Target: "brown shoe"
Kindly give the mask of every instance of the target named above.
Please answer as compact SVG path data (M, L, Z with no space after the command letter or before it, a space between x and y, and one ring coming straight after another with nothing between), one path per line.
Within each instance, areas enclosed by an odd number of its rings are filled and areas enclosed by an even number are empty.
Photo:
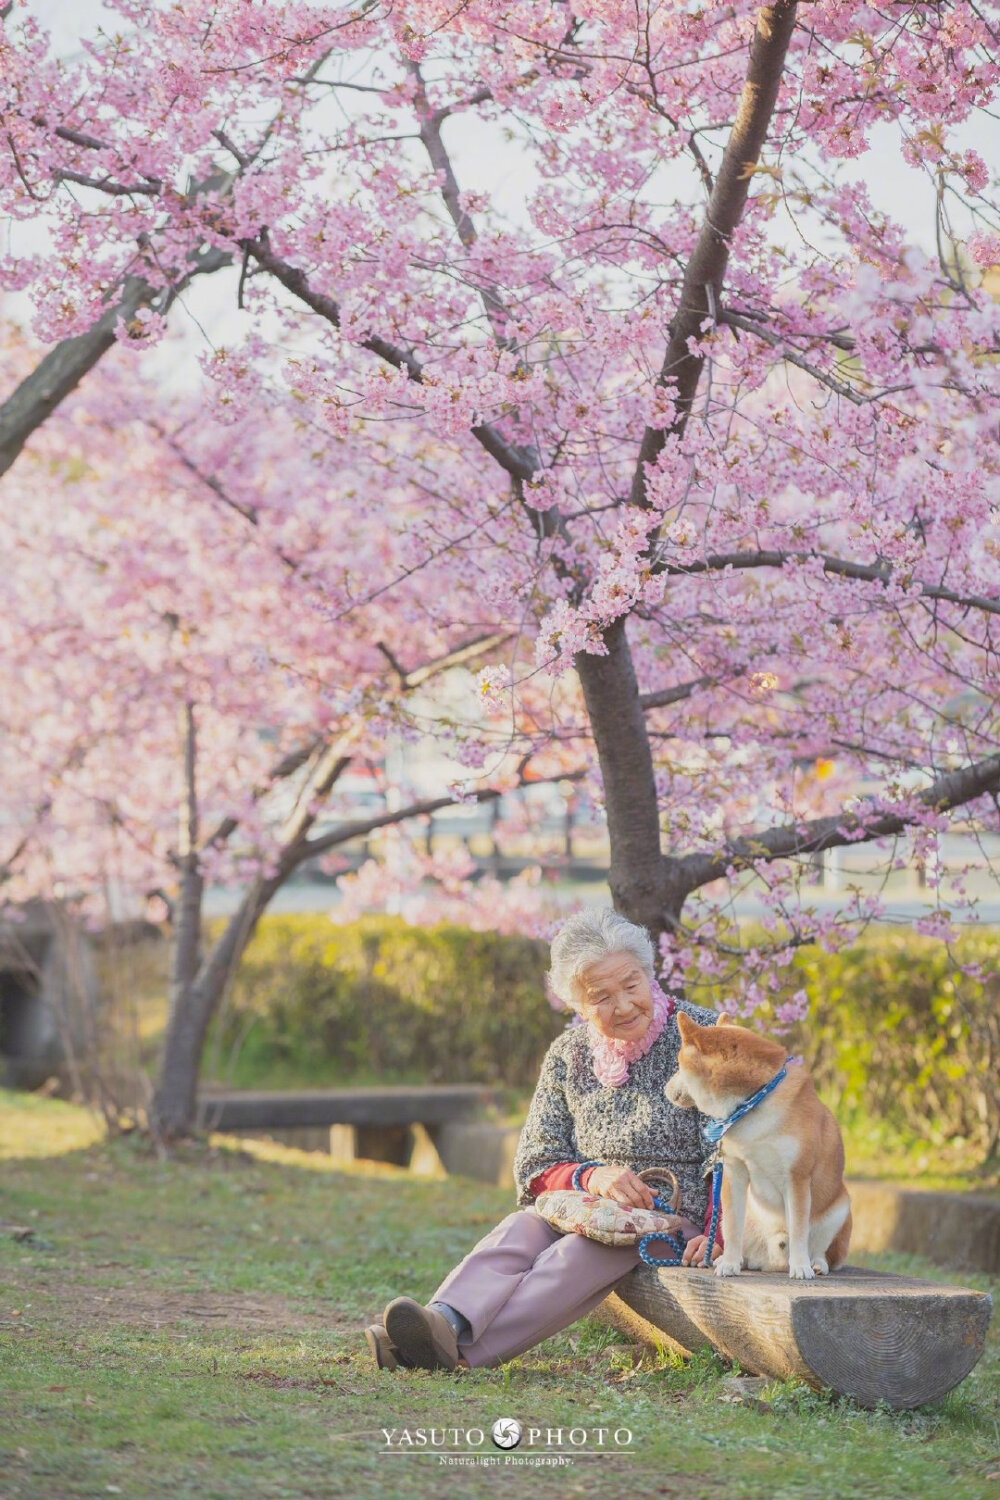
M417 1368L455 1370L459 1356L457 1340L451 1324L436 1310L422 1305L407 1297L398 1297L387 1305L384 1316L385 1331L396 1348L396 1354L400 1361Z
M391 1371L397 1369L402 1362L398 1357L398 1353L382 1324L376 1323L365 1328L365 1338L378 1368Z

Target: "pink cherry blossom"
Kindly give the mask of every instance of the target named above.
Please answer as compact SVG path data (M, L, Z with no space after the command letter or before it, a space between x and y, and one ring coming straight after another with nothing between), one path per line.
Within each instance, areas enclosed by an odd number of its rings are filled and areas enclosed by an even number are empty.
M846 0L760 7L587 4L568 30L564 4L401 0L390 8L207 0L167 8L115 0L106 19L128 45L90 38L61 60L27 7L14 3L3 19L4 129L0 189L12 240L0 283L12 302L4 421L6 606L0 629L12 682L0 745L15 822L8 897L70 889L92 906L111 878L144 893L195 878L178 837L179 811L200 804L199 873L209 880L280 881L289 826L320 814L268 779L275 764L316 740L372 774L428 737L452 761L439 795L471 802L527 776L566 777L609 817L615 901L654 930L668 978L730 982L745 1011L774 997L798 945L837 946L885 909L886 892L847 881L835 913L808 897L811 860L871 850L883 874L951 827L971 838L998 830L995 699L1000 582L996 257L1000 211L985 142L1000 92L996 5L898 8ZM900 170L920 172L929 215L921 244L890 213L877 174L858 180L889 125ZM434 884L450 903L470 884L451 871L414 868L394 901ZM753 898L766 939L744 954L733 926L734 902ZM954 920L975 908L966 870L935 887ZM75 376L53 397L39 342L57 348ZM448 662L449 692L425 689L420 673ZM406 808L428 800L404 784L387 790ZM747 117L760 126L752 149L732 134ZM324 807L346 823L333 778ZM197 742L196 797L183 768ZM767 89L747 72L763 55Z

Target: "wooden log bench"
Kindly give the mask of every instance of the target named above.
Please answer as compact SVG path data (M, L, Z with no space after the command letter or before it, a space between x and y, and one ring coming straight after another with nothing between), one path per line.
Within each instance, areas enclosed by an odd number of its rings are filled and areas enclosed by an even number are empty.
M264 1136L305 1149L328 1151L339 1160L369 1159L405 1166L424 1175L447 1175L435 1144L451 1125L475 1120L499 1098L495 1090L479 1085L433 1085L285 1091L204 1091L199 1099L198 1120L200 1128L252 1136Z
M993 1304L987 1293L850 1266L813 1281L794 1281L786 1274L744 1272L737 1278L720 1278L708 1269L638 1267L622 1280L598 1310L598 1317L642 1342L665 1345L686 1354L709 1345L754 1374L780 1378L798 1377L815 1388L828 1388L870 1409L883 1401L896 1408L910 1408L940 1399L970 1373L982 1355Z

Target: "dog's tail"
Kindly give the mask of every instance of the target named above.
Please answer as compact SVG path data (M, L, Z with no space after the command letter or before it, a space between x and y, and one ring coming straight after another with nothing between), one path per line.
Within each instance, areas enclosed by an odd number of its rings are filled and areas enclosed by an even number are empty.
M826 1257L831 1273L846 1262L850 1243L853 1219L848 1198L846 1216L840 1228L835 1236L826 1253Z

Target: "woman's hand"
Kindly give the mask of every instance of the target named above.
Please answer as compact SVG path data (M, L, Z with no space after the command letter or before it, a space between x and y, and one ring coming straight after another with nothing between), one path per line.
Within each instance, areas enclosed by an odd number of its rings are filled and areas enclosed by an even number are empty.
M699 1235L703 1235L703 1230L687 1217L680 1217L677 1227L684 1236L686 1244Z
M704 1263L704 1258L708 1237L704 1234L699 1234L687 1241L682 1257L682 1265L689 1266L696 1263L700 1265ZM714 1245L711 1260L713 1264L715 1260L722 1252L722 1246L716 1241Z
M593 1170L588 1180L587 1191L597 1196L607 1198L623 1206L652 1209L654 1205L654 1190L634 1172L625 1166L603 1165Z

